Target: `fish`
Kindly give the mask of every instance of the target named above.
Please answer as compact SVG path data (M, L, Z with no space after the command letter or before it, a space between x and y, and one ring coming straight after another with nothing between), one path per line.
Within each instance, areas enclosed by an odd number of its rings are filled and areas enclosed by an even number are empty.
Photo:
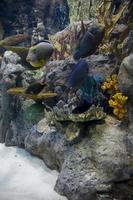
M47 86L47 84L46 83L36 82L31 84L27 87L29 88L26 88L25 93L28 94L39 94L43 89L43 88Z
M104 35L104 28L97 25L93 25L93 26L88 29L88 30L79 41L77 46L76 47L76 48L73 55L74 60L79 60L80 58L84 58L93 54L96 52L98 46L102 40Z
M72 89L70 90L75 90L75 91L81 87L81 86L84 82L88 76L88 74L90 66L85 59L81 59L76 65L75 63L75 66L69 77L67 81L67 88Z
M53 45L47 40L45 40L40 42L36 44L34 44L31 48L30 46L27 57L26 59L28 63L29 62L34 69L38 69L44 66L50 58L52 56L54 49Z

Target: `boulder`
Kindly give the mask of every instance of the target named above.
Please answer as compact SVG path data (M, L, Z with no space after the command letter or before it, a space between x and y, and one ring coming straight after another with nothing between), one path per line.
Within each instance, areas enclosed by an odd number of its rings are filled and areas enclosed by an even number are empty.
M127 106L128 114L127 118L128 124L129 129L130 127L131 132L133 132L132 129L133 131L133 108L132 104L133 100L133 54L130 55L123 60L121 65L120 68L118 76L119 86L119 87L121 91L124 95L128 96L128 101Z

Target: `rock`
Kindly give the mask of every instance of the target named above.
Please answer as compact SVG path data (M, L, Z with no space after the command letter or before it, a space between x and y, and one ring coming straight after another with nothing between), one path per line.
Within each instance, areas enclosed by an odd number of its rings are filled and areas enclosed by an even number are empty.
M11 95L7 94L7 91L9 88L19 86L20 83L21 85L21 80L20 78L18 82L18 76L19 78L24 69L18 62L20 61L20 57L16 54L10 51L6 51L4 55L2 61L1 67L2 73L0 89L1 89L1 106L0 127L0 142L4 142L9 141L7 142L8 144L11 136L12 138L12 129L11 122L16 116L18 111L20 110L21 105L20 101L21 102L19 98L10 96Z
M80 124L74 123L70 123L67 128L65 133L66 135L67 141L71 142L72 141L73 141L79 137L81 130L80 126L78 125Z
M4 35L4 31L3 26L0 20L0 40L2 40Z
M38 123L36 128L38 133L47 133L47 130L49 133L49 128L48 123L45 117L44 119L43 119L40 121Z
M3 57L1 67L2 72L1 83L1 96L0 107L1 111L0 122L0 142L5 142L5 144L9 146L11 145L24 146L24 141L25 137L29 132L29 131L33 125L39 122L43 117L44 112L44 108L43 105L37 105L32 102L34 101L24 101L20 98L16 96L8 95L7 90L11 88L21 87L22 85L22 78L26 76L22 75L24 68L20 63L19 65L20 59L20 58L17 54L10 51L6 51ZM28 73L28 80L30 79Z
M118 75L119 87L123 94L129 97L129 99L133 100L133 54L129 55L128 57L124 58L120 67L119 73Z
M36 27L38 22L43 22L46 27L48 32L54 32L54 33L65 28L69 21L69 10L67 0L63 1L58 0L54 1L52 0L48 1L42 0L28 0L28 3L26 0L22 1L14 0L3 0L0 5L1 14L0 12L1 24L2 22L3 26L6 35L12 35L18 33L22 33L27 32L31 35L34 28L35 27Z
M53 169L59 169L60 173L55 187L56 191L63 195L67 196L68 200L78 200L85 199L83 200L115 199L122 200L126 199L129 200L131 195L133 198L132 188L131 191L128 184L130 180L132 185L133 162L132 151L133 147L132 138L132 134L127 133L119 128L119 121L117 121L111 117L107 117L106 122L102 124L88 124L84 130L84 135L78 143L70 144L64 134L60 130L54 129L54 132L48 128L47 134L38 134L36 130L30 132L26 137L25 142L25 146L26 150L37 156L41 157L48 166ZM126 188L123 190L122 188Z
M60 172L59 178L56 184L56 190L62 194L66 194L69 200L73 199L78 200L82 199L89 200L94 200L98 199L98 193L109 194L114 182L124 181L128 180L130 176L132 171L132 167L130 164L130 159L128 156L126 149L126 144L122 142L125 137L125 133L121 131L118 127L111 124L109 125L107 121L107 124L92 126L94 127L90 127L90 131L88 131L88 136L80 143L76 145L73 151L69 155L63 164L61 174ZM114 196L117 194L113 194ZM128 199L128 197L125 198Z
M56 61L47 63L46 70L46 80L50 86L55 88L56 87L59 85L64 85L74 67L75 63L71 57L69 57L64 60L60 61ZM89 74L93 74L94 75L98 74L102 74L103 78L104 78L111 75L115 68L115 64L116 60L114 57L108 56L104 56L100 54L96 55L89 56L86 60L90 66L90 70Z
M71 113L71 109L70 111L68 106L68 108L64 108L63 110L63 108L59 109L60 108L55 107L53 111L53 118L58 121L64 121L81 122L85 122L99 120L103 119L107 116L106 115L104 112L102 107L100 107L92 105L87 111L80 114L75 114Z
M3 78L6 77L7 77L12 74L12 75L15 74L19 75L20 74L24 71L24 67L20 64L19 63L21 59L17 54L11 51L6 51L2 60L1 65L1 69L3 73Z
M132 133L133 123L132 121L133 117L133 109L132 105L133 99L133 54L132 54L130 55L123 60L121 65L120 68L118 76L119 87L121 91L124 95L128 96L128 102L127 106L128 114L128 125Z
M46 164L52 169L60 170L65 158L67 149L69 148L64 136L57 131L57 129L50 129L48 128L47 134L38 134L36 130L36 128L32 129L34 130L31 130L30 134L27 135L24 142L25 146L25 149L34 155L38 156L43 159Z
M122 53L127 56L133 53L133 30L131 30L128 35L125 39L123 43Z

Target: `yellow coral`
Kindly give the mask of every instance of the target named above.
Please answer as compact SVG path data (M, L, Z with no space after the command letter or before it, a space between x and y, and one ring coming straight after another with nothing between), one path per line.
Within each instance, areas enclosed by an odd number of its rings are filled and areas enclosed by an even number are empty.
M110 108L111 107L115 108L114 109L113 111L114 115L118 117L118 119L122 119L125 115L127 111L126 107L125 106L126 102L128 98L129 97L124 96L123 94L119 92L120 93L116 93L114 96L113 95L109 101Z
M124 96L119 90L118 83L118 78L116 74L111 75L109 78L108 77L104 83L103 82L102 89L103 91L107 91L110 95L110 99L108 100L109 106L113 108L113 113L118 119L122 119L125 115L127 111L127 110L125 106L125 105L127 101L128 97Z
M118 87L118 79L116 74L113 74L113 75L106 79L106 80L103 84L101 88L103 89L101 90L105 90L103 91L107 90L109 94L114 94L119 90Z

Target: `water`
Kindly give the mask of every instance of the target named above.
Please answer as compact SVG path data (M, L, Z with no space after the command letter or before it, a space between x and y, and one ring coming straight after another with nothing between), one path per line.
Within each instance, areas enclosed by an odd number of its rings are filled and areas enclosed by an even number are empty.
M43 161L37 158L32 156L24 150L14 147L6 147L2 144L0 144L0 200L54 200L66 200L66 198L59 195L54 191L54 186L56 182L58 174L56 171L53 171L49 169L44 165Z

